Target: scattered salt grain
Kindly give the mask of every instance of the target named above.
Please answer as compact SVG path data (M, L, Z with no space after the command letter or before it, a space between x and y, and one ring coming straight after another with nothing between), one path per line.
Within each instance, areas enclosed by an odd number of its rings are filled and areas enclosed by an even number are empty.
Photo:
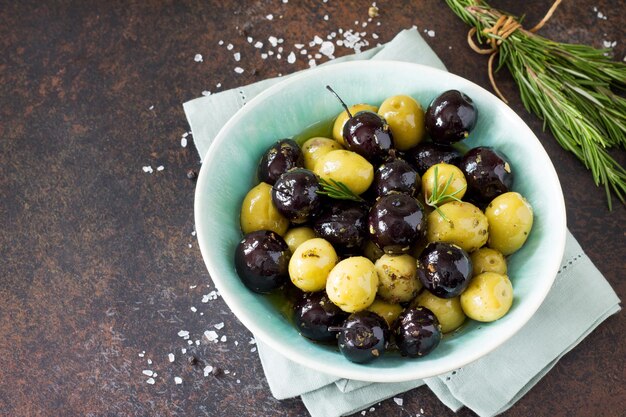
M182 348L181 351L182 354L186 354L187 350L186 348Z
M238 346L239 342L237 341L235 341L234 344L236 346Z
M329 16L328 15L324 15L323 19L326 21L330 20L329 19Z
M153 376L153 371L151 370L143 370L142 373L143 374L150 377Z
M316 44L321 45L323 41L323 39L316 35L313 40L314 44Z
M278 48L278 52L281 53L282 53L284 49L282 46Z
M241 58L241 54L238 52L236 53L234 53L233 56L235 60L235 61L239 62Z
M155 380L154 378L150 378L146 380L146 383L151 385L155 384Z
M335 47L333 43L329 41L325 41L321 44L320 49L320 53L330 58L334 58L333 54L335 50Z
M267 59L268 55L267 53L262 53L261 56L262 59Z
M209 365L208 365L204 367L203 372L204 376L207 377L213 370L213 366Z
M375 411L375 408L373 407L372 406L369 410L369 412L371 412Z
M254 347L250 349L250 352L254 353L254 351L255 353L257 349L258 348Z
M220 339L221 342L225 342L227 341L227 337L226 335L222 335L222 337Z
M274 16L272 14L268 14L266 17L267 20L273 20Z
M189 331L183 330L181 330L178 332L178 336L184 338L184 339L188 339L189 337Z
M307 54L307 50L306 49L302 49L301 51L300 49L300 53L301 55L305 55Z
M247 42L250 43L254 42L253 41L253 38L249 36L247 38Z
M223 84L220 83L216 84L216 88L220 88L222 85Z
M379 37L379 35L375 33L372 33L372 38L374 39L378 39Z
M276 47L278 43L278 39L277 38L273 36L269 36L268 39L268 40L272 46L272 47Z
M217 330L221 330L224 326L224 324L225 323L221 322L214 325L214 326Z
M402 398L394 397L393 399L396 404L401 407L403 406L403 400Z
M314 55L316 59L321 59L322 57L323 56L319 53L317 53Z
M154 172L152 167L150 166L143 166L142 168L143 172L148 173L152 173Z
M224 370L224 374L228 375L229 373L230 375L230 371L228 370Z
M296 61L296 56L294 52L293 51L288 55L287 60L287 62L290 64L294 64Z
M259 49L263 47L263 43L261 41L257 41L254 45L254 47Z
M193 341L191 340L187 340L188 345L193 345Z
M254 345L256 345L256 342L255 338L250 338L249 344Z
M361 410L361 415L363 415L363 417L366 413L366 412L364 409L362 412Z
M220 46L224 44L224 42L225 41L221 40L218 42L218 46L219 44Z
M203 56L200 54L196 54L194 57L194 61L197 62L203 62Z
M218 341L218 335L215 331L211 330L208 330L204 332L204 336L208 339L206 340L216 342Z
M302 49L304 46L304 44L294 44L294 47L297 49Z
M234 44L229 43L226 48L228 49L226 50L232 50L234 46L232 45Z
M182 378L179 377L175 377L174 380L176 385L182 384Z
M236 381L237 385L238 384L241 382L238 378Z
M435 31L433 30L428 30L427 33L429 37L435 37Z
M182 138L181 139L181 147L186 147L188 142L186 138L184 137Z
M314 59L310 59L308 63L310 68L316 67L316 65L317 65L315 60Z
M164 166L162 165L161 165L157 167L157 171L162 171L164 170Z
M147 364L150 365L152 364L152 360L151 359L147 359Z
M138 353L138 356L142 358L144 357L145 353L145 351L141 351L143 352Z
M168 355L168 359L170 363L175 361L175 355L173 353L169 353Z
M197 313L197 308L195 306L191 306L190 309L191 311L195 313L196 311Z
M234 70L236 73L240 74L244 72L244 69L240 67L235 67Z
M154 105L153 105L149 107L149 110L153 110L154 109Z
M190 285L189 288L191 289L195 289L197 287L197 283L196 285Z

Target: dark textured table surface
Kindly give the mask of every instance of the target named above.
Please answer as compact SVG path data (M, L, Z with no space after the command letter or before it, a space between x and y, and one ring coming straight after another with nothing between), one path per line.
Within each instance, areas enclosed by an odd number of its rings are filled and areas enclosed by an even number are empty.
M304 416L307 412L299 399L279 401L272 398L248 333L220 298L205 297L214 289L194 237L193 199L195 182L186 178L188 170L199 170L199 160L192 145L181 147L181 137L189 130L180 104L207 91L212 93L308 67L308 58L289 64L286 57L298 42L307 45L317 35L323 38L340 28L364 32L369 45L389 41L401 29L416 26L450 70L489 89L485 57L476 55L465 44L467 27L438 0L378 1L381 15L366 26L370 1L157 1L53 1L0 2L0 238L0 414L9 416L140 415ZM625 397L626 321L622 312L600 325L505 415L510 416L626 416ZM523 109L511 79L503 71L497 78L513 109L533 128L556 166L565 194L569 227L621 298L625 299L626 209L618 203L611 214L606 209L604 191L595 187L586 169L541 129L542 123ZM542 33L551 38L603 47L603 41L615 41L615 60L625 58L623 1L583 0L563 3ZM402 408L389 399L376 406L371 416L453 416L427 388L420 388L402 395ZM493 1L495 5L538 20L550 2ZM201 337L204 330L222 321L227 342L207 344ZM275 54L263 60L270 36L283 39L281 60ZM204 377L204 365L222 368L221 375ZM177 334L189 330L193 346ZM337 47L336 56L354 52L346 47ZM157 372L151 385L143 370ZM264 50L253 47L257 39L265 43ZM462 410L459 416L472 416L472 411ZM151 165L153 174L142 171Z

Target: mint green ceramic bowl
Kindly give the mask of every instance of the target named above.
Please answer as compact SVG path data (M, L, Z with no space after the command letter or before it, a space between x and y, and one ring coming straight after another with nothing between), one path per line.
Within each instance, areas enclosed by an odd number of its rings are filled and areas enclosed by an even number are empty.
M428 377L454 370L487 354L516 333L532 316L545 298L554 280L563 254L566 229L564 199L554 167L535 135L513 111L489 92L463 78L432 68L409 63L374 61L358 61L320 67L286 79L252 100L227 123L215 139L204 161L197 184L195 199L195 218L199 244L210 275L225 301L238 318L258 339L289 359L316 370L341 377L365 381L396 382ZM405 359L395 352L389 352L374 362L363 365L349 362L333 347L314 343L300 336L288 319L282 315L268 297L250 292L236 275L233 261L235 248L242 236L239 225L240 205L246 193L253 186L258 161L266 148L279 139L296 135L317 122L331 119L342 110L336 99L324 88L330 84L347 103L379 104L387 97L399 94L410 94L426 108L432 99L445 90L458 89L469 95L477 106L479 114L476 127L467 141L468 146L489 145L501 150L510 158L515 174L514 190L523 194L534 207L535 222L528 240L522 249L509 258L509 273L514 289L514 303L508 314L496 322L485 324L471 321L455 333L445 336L440 346L428 356L418 359Z

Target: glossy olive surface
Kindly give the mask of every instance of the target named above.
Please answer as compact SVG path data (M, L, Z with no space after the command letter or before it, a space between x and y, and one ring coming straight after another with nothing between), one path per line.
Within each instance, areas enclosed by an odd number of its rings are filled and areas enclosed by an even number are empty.
M368 111L362 111L355 114L344 124L343 131L343 137L348 149L357 153L370 161L375 161L380 160L389 154L389 152L393 147L393 140L391 131L385 119L376 113Z
M313 228L317 235L327 240L334 246L336 250L342 253L357 253L367 234L367 219L368 211L367 207L360 203L348 201L342 201L334 200L323 208L321 213L314 221Z
M471 98L457 90L448 90L437 97L432 101L427 110L425 118L426 128L433 142L440 144L451 144L467 138L470 132L475 126L477 115L477 111Z
M425 223L424 208L420 202L407 194L393 193L379 198L370 209L368 220L368 228L371 240L386 253L399 254L408 252L411 245L424 235Z
M372 186L374 191L377 196L382 196L394 191L408 194L414 197L419 193L421 186L421 180L419 175L415 169L407 162L402 159L397 158L380 165L374 174L374 180Z
M320 189L318 178L312 171L303 168L299 168L283 173L279 178L274 185L272 189L272 200L278 211L293 223L298 224L304 223L310 219L320 211L321 203L321 196L317 193Z
M329 300L325 292L317 292L315 293L304 293L294 306L294 321L300 333L307 338L318 341L332 341L336 339L337 332L328 329L329 326L340 326L349 315L343 311Z
M378 358L386 351L390 336L390 331L387 322L377 314L369 311L361 311L350 315L343 324L343 329L339 332L338 341L338 345L341 352L346 358L353 362L360 363L366 363Z
M424 287L437 296L443 298L451 298L460 295L468 285L472 275L472 263L469 255L457 245L443 242L435 242L427 245L420 255L417 262L417 274Z
M468 186L468 198L477 202L482 205L487 204L496 197L509 191L513 185L514 177L511 166L507 157L502 152L490 147L476 147L467 152L459 165L466 178Z
M275 183L282 174L294 168L304 166L304 159L302 151L300 147L294 140L288 139L283 139L278 141L265 151L259 163L257 173L259 181L265 182L271 185Z
M438 346L442 337L441 327L435 315L427 308L420 306L406 309L398 318L395 322L393 328L393 334L397 346L403 356L416 357L425 356Z
M282 237L273 231L262 230L247 234L238 244L235 251L235 267L238 275L246 287L257 293L267 293L281 286L288 281L288 268L291 252Z
M419 174L422 175L433 165L444 162L448 164L458 166L461 161L463 156L459 151L452 147L447 145L439 145L432 142L423 142L408 152L407 160L415 166Z

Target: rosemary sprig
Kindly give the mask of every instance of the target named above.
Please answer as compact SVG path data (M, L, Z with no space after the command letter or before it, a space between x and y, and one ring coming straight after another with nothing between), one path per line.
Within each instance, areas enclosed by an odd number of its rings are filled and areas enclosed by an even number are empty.
M614 93L611 89L626 89L626 64L612 60L607 55L608 49L596 49L588 46L555 42L521 28L503 38L496 33L482 31L491 28L500 17L508 14L493 8L484 0L445 0L452 11L468 24L476 28L476 34L479 40L497 39L501 41L498 51L498 64L496 70L506 66L517 83L522 101L527 110L534 113L544 121L544 129L548 126L561 147L571 152L591 171L595 184L604 186L609 209L612 209L612 193L625 205L626 187L626 169L610 155L609 148L626 150L626 99Z
M350 190L347 185L339 181L336 181L332 179L327 180L320 177L319 182L321 189L317 191L317 194L324 195L334 199L349 200L359 202L365 202L365 200Z
M433 186L432 193L426 199L426 204L434 208L437 212L444 220L449 221L445 214L440 210L439 205L452 201L462 201L455 196L467 187L465 186L451 193L446 193L453 179L453 174L451 173L444 187L440 189L439 184L438 168L436 165L434 168Z

